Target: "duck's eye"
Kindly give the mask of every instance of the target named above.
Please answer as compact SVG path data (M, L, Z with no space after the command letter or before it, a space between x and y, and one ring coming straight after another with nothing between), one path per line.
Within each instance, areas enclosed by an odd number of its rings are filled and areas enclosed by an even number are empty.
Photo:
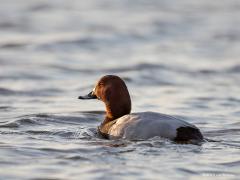
M104 86L104 83L103 82L99 82L98 85L98 86L102 87L100 86Z

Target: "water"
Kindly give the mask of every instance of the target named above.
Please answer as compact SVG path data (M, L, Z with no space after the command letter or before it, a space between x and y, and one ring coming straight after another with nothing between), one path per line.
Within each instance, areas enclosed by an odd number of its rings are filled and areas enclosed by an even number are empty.
M240 59L240 2L235 0L210 1L204 0L200 1L152 0L115 0L64 1L58 0L46 1L34 0L1 0L0 11L0 132L0 179L165 179L169 178L208 179L216 178L225 179L238 179L240 166L240 108ZM164 113L181 117L198 126L205 137L218 142L206 142L202 146L177 144L161 138L154 138L146 141L132 142L123 140L113 141L101 139L96 134L96 128L103 118L104 105L98 101L80 101L76 97L88 93L100 77L106 74L116 74L125 79L131 95L133 104L133 112L152 111Z

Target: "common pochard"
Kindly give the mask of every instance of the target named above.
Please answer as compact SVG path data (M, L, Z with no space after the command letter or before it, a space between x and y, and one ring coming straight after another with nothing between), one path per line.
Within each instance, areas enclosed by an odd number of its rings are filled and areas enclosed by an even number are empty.
M170 139L171 140L179 142L203 141L203 136L198 128L195 126L178 118L164 114L153 112L149 112L131 113L131 101L129 93L126 85L123 80L119 77L114 75L106 75L99 80L94 88L90 93L85 96L79 96L79 99L97 99L103 101L105 104L106 110L106 114L105 118L101 124L98 128L99 133L103 136L110 139L122 138L130 140L145 140L157 136Z

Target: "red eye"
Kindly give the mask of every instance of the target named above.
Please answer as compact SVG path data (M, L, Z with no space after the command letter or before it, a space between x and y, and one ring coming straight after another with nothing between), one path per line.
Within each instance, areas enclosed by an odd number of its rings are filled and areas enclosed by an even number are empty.
M105 84L103 82L99 82L98 85L99 86L103 86Z

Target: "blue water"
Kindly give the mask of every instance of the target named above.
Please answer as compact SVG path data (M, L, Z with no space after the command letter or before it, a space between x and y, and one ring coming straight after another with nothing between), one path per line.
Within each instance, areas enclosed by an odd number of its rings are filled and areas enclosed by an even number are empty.
M240 2L233 0L212 1L168 0L130 0L103 1L92 0L86 1L64 0L1 0L0 11L0 173L0 179L174 179L238 179L240 174L240 77ZM155 138L145 141L134 142L123 140L105 140L97 136L96 129L104 117L104 105L99 101L81 101L76 98L89 92L100 77L107 74L116 74L124 79L129 89L133 104L132 112L153 111L181 117L199 127L206 138L217 141L205 142L202 146L176 144L165 139Z

